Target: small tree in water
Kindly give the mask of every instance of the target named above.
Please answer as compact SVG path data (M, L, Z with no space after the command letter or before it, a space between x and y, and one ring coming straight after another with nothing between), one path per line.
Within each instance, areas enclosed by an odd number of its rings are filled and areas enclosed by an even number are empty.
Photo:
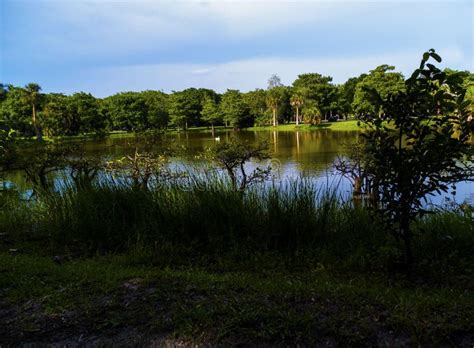
M233 190L238 191L243 191L249 186L257 182L261 182L269 178L271 174L271 166L263 168L258 167L248 174L244 165L252 159L261 160L269 159L268 146L267 142L260 142L254 145L244 143L232 137L232 140L226 143L220 143L209 149L206 155L210 159L218 164L226 172L230 179Z
M467 107L469 102L464 101L465 92L461 77L456 74L448 75L428 62L431 58L441 63L441 59L432 49L424 53L420 66L405 82L405 91L390 95L383 100L375 90L366 89L375 103L380 106L381 113L377 116L366 116L362 121L368 130L362 135L365 139L364 151L370 162L365 169L366 175L370 175L376 185L373 193L378 196L380 204L375 208L385 220L393 233L404 245L407 266L413 263L411 242L412 238L411 221L427 212L424 207L428 200L428 196L447 191L460 181L473 179L472 148L468 142L472 127L472 122L468 121Z

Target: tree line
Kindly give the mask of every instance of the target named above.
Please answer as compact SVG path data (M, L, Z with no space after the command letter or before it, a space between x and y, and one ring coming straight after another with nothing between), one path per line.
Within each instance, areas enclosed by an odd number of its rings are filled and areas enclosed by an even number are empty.
M42 93L39 84L31 83L23 87L0 84L0 128L5 129L12 129L25 136L56 136L117 131L141 131L151 129L162 129L170 127L183 131L189 127L207 126L213 129L217 126L224 126L238 129L253 126L274 125L291 122L315 125L324 120L365 116L379 113L380 109L370 96L369 90L373 89L383 98L405 91L404 78L393 66L381 65L365 74L350 78L344 84L334 84L332 77L314 73L300 74L290 87L283 85L277 75L271 76L266 89L257 89L247 92L230 89L221 94L210 89L198 88L191 88L166 94L160 91L149 90L140 92L121 92L105 98L97 98L89 93L81 92L70 95L59 93ZM474 76L469 71L462 71L465 86L473 86ZM446 74L454 74L455 70L445 69Z

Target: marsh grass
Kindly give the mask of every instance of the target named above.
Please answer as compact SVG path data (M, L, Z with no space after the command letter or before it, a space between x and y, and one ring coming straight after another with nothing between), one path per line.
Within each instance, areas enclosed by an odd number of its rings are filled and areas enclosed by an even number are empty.
M174 265L201 262L208 264L251 264L256 258L265 264L265 259L272 259L274 263L293 263L369 269L384 269L398 262L402 256L399 242L384 230L384 226L366 208L354 206L351 201L340 196L336 187L319 187L313 182L301 178L256 185L243 192L234 191L229 181L217 172L202 172L179 177L148 189L141 189L118 180L106 180L78 187L65 180L60 190L45 193L37 201L22 201L13 191L1 196L0 228L22 239L44 239L55 253L89 256L96 254L127 253L137 262ZM473 262L470 250L474 247L473 229L471 219L455 209L427 216L415 223L417 259L425 266L435 265L440 269L456 272L455 267L465 267Z

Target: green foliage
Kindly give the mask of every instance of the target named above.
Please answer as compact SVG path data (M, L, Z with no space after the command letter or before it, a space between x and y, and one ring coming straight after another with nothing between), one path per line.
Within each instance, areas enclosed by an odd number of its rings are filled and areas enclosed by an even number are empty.
M249 111L248 106L245 102L241 93L237 90L227 90L222 96L221 102L219 107L226 125L236 129L251 125L251 120L249 116Z
M359 79L356 85L351 106L356 114L361 115L370 114L371 116L380 112L378 105L372 99L366 89L375 89L381 98L386 101L391 95L404 91L405 87L402 74L397 72L390 72L395 69L395 67L384 64L370 71L370 73L361 79Z
M344 84L339 86L338 96L338 108L342 115L346 117L354 113L353 106L354 98L357 84L363 80L368 74L362 74L358 77L353 77L348 79Z
M104 129L106 125L104 116L100 109L99 101L90 94L81 92L76 93L71 96L66 96L62 94L49 94L45 96L45 100L43 104L43 109L40 115L45 133L49 136L66 135L76 135L82 133L98 132Z
M266 100L267 106L270 110L272 114L272 124L274 127L278 125L279 121L286 119L289 112L291 113L291 109L288 90L285 86L278 86L270 88L267 92Z
M6 90L2 88L2 100L0 100L0 123L2 123L8 127L17 131L24 135L30 135L35 133L31 123L31 107L25 99L23 89L19 87L9 86Z
M144 101L147 108L147 122L150 129L162 129L167 127L169 117L168 106L168 95L162 92L156 91L148 90L140 93Z
M201 120L211 125L212 129L214 129L214 125L218 124L218 123L222 122L222 118L221 113L216 103L213 99L209 97L205 99L201 113Z
M302 111L303 115L303 119L306 124L315 125L317 125L321 123L322 113L321 111L314 100L309 99L305 104Z
M256 90L245 93L242 94L245 103L249 109L249 115L253 120L254 124L258 125L262 125L267 124L270 117L268 110L266 102L266 91L262 89L256 89Z
M404 86L384 96L374 88L364 90L372 96L372 105L382 113L380 117L364 117L364 123L369 129L363 134L366 143L364 149L369 162L365 164L364 171L373 178L375 195L381 200L377 209L386 220L393 234L405 242L406 262L412 263L412 257L410 221L425 213L424 204L428 196L442 191L447 192L449 188L458 181L473 179L472 148L468 143L473 121L468 121L468 101L464 100L465 94L462 77L457 74L447 74L428 62L431 58L439 62L442 60L433 49L424 54L419 68L415 70L411 77L405 81Z
M178 128L186 129L189 125L195 124L202 110L201 98L197 89L192 88L179 92L175 92L170 96L169 101L169 108L170 124Z
M332 83L332 77L328 76L323 76L317 73L299 74L297 79L293 83L293 87L296 89L304 89L306 97L306 100L311 101L320 111L322 115L327 116L332 111L336 109L335 103L337 95L337 89Z
M147 117L148 108L146 103L140 93L132 92L125 92L123 93L119 93L109 97L104 100L111 126L111 129L118 130L138 131L149 128L148 118Z

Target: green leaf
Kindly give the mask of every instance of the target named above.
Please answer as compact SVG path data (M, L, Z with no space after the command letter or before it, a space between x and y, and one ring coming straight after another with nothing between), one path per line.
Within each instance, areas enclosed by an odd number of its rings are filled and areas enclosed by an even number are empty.
M434 49L433 52L430 54L433 59L435 59L439 64L442 60L441 57L437 54L434 52Z
M428 62L429 56L430 58L430 53L426 52L423 54L423 58L422 61L424 64L427 60Z

